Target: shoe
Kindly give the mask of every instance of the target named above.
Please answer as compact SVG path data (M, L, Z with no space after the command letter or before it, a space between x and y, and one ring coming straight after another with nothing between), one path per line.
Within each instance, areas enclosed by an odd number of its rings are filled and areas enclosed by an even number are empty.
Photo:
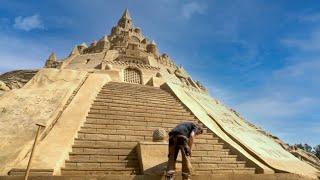
M169 171L167 172L165 178L166 176L166 180L174 180L174 174L175 172L171 170L172 171Z
M191 176L187 173L182 173L182 180L191 180L190 177Z
M169 180L174 180L173 175L166 175L166 178L164 179Z

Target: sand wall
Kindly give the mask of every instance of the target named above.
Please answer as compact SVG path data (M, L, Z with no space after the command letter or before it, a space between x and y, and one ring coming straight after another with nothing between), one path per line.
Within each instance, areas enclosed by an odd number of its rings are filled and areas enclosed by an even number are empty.
M0 174L4 174L16 163L17 157L21 155L23 149L29 149L34 138L37 128L35 124L40 123L48 126L60 112L75 89L79 86L86 76L87 72L70 70L46 69L41 69L23 88L10 91L3 94L0 98Z

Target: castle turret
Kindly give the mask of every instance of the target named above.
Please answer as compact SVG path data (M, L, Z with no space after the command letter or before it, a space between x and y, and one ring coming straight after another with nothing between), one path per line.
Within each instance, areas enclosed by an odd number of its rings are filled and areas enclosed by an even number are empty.
M146 48L147 48L147 52L150 53L151 53L156 56L158 56L158 53L156 44L153 40L150 44L148 44Z
M135 33L140 34L141 34L141 29L138 27L137 26L134 30Z
M83 43L77 46L80 53L81 54L82 54L84 50L88 48L87 44L83 42Z
M56 55L53 51L48 58L48 61L56 61L57 60Z
M70 54L69 53L69 57L76 55L80 55L79 49L76 45L72 50Z
M110 43L107 36L103 36L98 42L96 46L97 51L101 52L102 51L108 50L110 47Z
M97 41L95 40L91 43L90 48L96 47L95 46L97 45Z
M45 66L45 68L56 68L60 66L60 62L58 62L56 56L54 52L52 52L46 61Z
M83 43L78 46L80 46L86 48L88 47L86 43L83 42Z

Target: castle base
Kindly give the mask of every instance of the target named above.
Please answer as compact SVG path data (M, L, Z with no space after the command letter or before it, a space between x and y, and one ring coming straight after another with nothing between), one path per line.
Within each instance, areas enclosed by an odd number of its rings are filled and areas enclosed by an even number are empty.
M235 174L213 175L195 175L190 178L193 180L205 180L203 179L210 180L249 180L247 179L254 180L307 180L308 178L300 176L295 174L283 173L278 173L276 174ZM31 176L30 175L29 180L107 180L105 179L112 180L165 180L164 176L150 175L132 175L134 176L126 175L110 175L108 176ZM22 176L0 176L0 180L21 180L25 178ZM181 180L181 176L176 176L175 180Z

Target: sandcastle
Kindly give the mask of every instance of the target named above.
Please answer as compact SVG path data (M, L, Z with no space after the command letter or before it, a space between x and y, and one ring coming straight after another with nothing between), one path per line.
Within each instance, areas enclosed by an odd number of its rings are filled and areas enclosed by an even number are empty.
M193 79L182 66L177 66L168 55L159 53L156 43L143 36L141 29L134 26L132 19L126 9L117 24L112 29L110 35L104 35L98 41L94 41L88 46L84 43L74 47L68 57L58 60L53 52L46 61L44 68L38 70L30 71L28 78L24 78L17 89L8 87L4 81L1 85L3 91L0 97L0 172L2 176L19 176L24 174L30 154L31 147L36 130L35 123L40 123L46 126L41 132L33 160L31 171L31 176L69 176L142 175L162 175L166 162L167 144L163 132L167 132L177 124L184 121L191 121L202 125L206 132L196 139L192 159L192 163L197 175L222 175L233 174L235 178L244 174L248 176L258 174L271 175L279 173L286 173L303 177L317 178L318 169L298 159L279 144L276 140L247 123L236 111L227 107L209 95L208 91L200 82ZM154 130L161 128L154 136L161 140L153 141Z

